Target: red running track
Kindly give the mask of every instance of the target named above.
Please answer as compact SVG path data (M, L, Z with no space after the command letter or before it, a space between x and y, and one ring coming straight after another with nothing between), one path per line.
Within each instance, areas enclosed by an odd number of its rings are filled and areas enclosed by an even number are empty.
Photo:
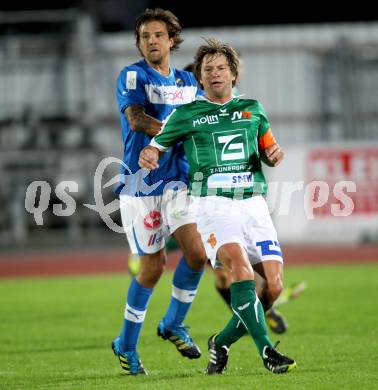
M120 248L110 249L85 249L46 251L27 253L0 254L0 277L13 277L67 275L127 272L127 263L128 253L126 249ZM345 246L287 245L283 247L285 265L334 264L351 263L378 262L378 245ZM181 255L180 249L169 253L167 267L169 269L173 269Z

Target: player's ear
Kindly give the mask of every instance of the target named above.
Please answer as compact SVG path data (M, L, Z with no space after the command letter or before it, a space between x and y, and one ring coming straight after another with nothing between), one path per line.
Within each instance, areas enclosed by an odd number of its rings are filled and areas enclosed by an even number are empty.
M136 45L137 48L140 54L144 57L144 56L140 47L140 43L139 41Z
M170 48L171 50L174 45L174 39L172 38L169 39L170 43Z

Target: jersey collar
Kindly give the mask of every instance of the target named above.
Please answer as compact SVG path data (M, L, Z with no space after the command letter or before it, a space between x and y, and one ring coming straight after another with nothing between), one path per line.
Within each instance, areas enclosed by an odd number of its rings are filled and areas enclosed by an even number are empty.
M212 104L220 106L223 106L229 103L237 97L233 96L227 102L223 103L223 104L211 101L205 96L203 95L199 95L201 96L197 96L196 100L200 100L205 101Z
M151 70L151 71L157 75L162 78L167 79L174 77L174 73L172 67L169 68L169 74L166 76L163 75L155 69L149 65L148 64L145 59L141 60L143 61L146 68Z

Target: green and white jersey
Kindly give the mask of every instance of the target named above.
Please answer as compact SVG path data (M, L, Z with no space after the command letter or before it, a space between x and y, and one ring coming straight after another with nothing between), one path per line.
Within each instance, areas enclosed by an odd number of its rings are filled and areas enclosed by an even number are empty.
M211 102L203 97L191 103L179 107L168 117L159 134L151 141L151 145L162 151L166 151L171 146L178 142L182 141L190 167L189 177L191 194L197 196L215 195L219 196L247 198L255 194L265 194L267 189L266 181L262 169L259 153L259 139L263 139L265 134L270 129L270 125L262 105L256 100L234 98L223 105Z

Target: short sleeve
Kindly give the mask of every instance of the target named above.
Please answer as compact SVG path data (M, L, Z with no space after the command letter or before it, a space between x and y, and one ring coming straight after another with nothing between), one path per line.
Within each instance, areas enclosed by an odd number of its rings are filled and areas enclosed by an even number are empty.
M258 140L259 148L260 150L264 150L276 143L275 137L274 136L271 130L269 121L267 117L266 113L263 107L259 102L259 110L260 122L258 134Z
M123 113L127 107L131 105L145 105L147 100L145 91L146 77L144 71L135 67L130 67L122 70L119 75L117 82L116 97L119 109Z
M171 146L180 140L181 140L184 135L182 130L183 126L182 127L183 122L180 119L180 115L178 111L174 110L166 119L163 123L162 129L151 141L150 145L155 147L162 151L165 151Z
M259 133L258 132L259 137L264 135L270 128L270 123L267 117L267 115L264 108L261 103L258 103L259 114L260 118Z

